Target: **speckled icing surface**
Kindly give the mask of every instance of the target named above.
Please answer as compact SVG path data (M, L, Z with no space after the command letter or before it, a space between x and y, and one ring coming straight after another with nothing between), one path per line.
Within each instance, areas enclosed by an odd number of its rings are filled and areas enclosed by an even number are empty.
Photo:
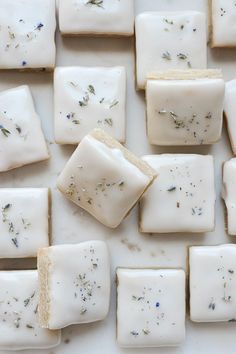
M107 226L113 228L117 227L132 207L138 200L150 182L150 178L146 175L137 167L126 159L120 149L112 148L88 134L82 141L73 154L60 175L57 184L58 188L68 198L91 214L102 223Z
M211 0L212 4L212 47L236 47L236 28L235 24L236 22L236 5L234 0Z
M68 35L73 34L118 35L132 36L134 32L134 0L59 0L59 23L61 33Z
M226 88L224 106L224 111L227 123L227 126L231 144L232 150L235 155L236 153L236 122L235 118L236 114L236 103L235 99L236 95L236 79L229 81L226 84Z
M156 270L148 269L123 269L121 268L117 270L117 279L118 283L117 294L117 336L118 344L122 347L149 347L176 346L181 344L185 337L185 274L183 270L165 269Z
M0 93L0 163L0 172L6 171L32 163L44 160L49 158L47 147L41 127L40 119L35 110L33 100L28 86L21 86Z
M217 142L221 137L223 114L223 109L225 86L223 79L209 79L186 80L148 80L146 92L147 104L147 127L149 142L155 145L192 145L211 144Z
M56 27L55 10L55 0L1 0L0 5L0 69L28 69L49 68L53 68L55 64L55 56L56 52L54 39L54 35Z
M214 182L214 177L213 158L208 156L185 154L165 154L161 155L153 155L145 156L142 158L158 171L158 177L150 188L140 201L140 230L149 233L198 232L205 232L213 231L215 224L215 202L216 198Z
M206 18L205 14L196 12L186 12L148 12L140 14L136 17L136 65L137 87L141 89L145 88L147 78L154 72L159 70L178 69L203 69L207 67L207 41Z
M49 209L48 204L49 192L47 188L0 188L0 195L0 258L15 258L36 257L38 249L41 247L47 247L49 244L49 226L48 228Z
M49 328L53 329L62 328L74 323L87 323L102 320L106 317L109 309L110 299L110 265L107 246L104 242L98 241L91 241L75 245L65 245L55 246L48 249L48 256L50 260L50 266L48 270L49 288L48 287L50 302L50 312L48 324Z
M95 128L101 128L109 134L121 142L125 141L125 125L126 85L126 73L124 67L61 67L55 69L54 80L54 94L55 116L55 139L60 144L75 144L80 142L85 135Z
M227 245L195 247L191 247L189 259L190 265L190 316L192 321L197 322L204 322L235 321L236 315L236 303L235 299L236 283L236 246L232 244Z
M38 308L37 270L27 270L25 271L0 271L0 321L1 325L0 338L0 350L43 349L53 347L59 344L60 340L60 331L48 331L50 330L40 328L37 318Z
M236 177L236 158L234 158L224 163L223 171L223 181L222 196L225 202L225 203L227 210L227 230L229 235L231 235L236 236L236 183L235 185Z

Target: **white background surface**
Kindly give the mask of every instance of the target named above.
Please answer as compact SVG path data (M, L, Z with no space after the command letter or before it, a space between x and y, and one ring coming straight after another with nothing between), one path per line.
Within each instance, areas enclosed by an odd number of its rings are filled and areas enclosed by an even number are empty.
M106 240L110 249L112 266L112 292L111 309L108 318L103 322L79 326L72 326L64 330L62 344L58 348L44 351L30 351L26 353L67 354L132 354L136 353L145 354L211 354L234 354L236 350L236 327L235 323L209 324L193 324L187 318L187 335L185 344L179 348L147 349L120 349L116 343L116 331L115 308L116 297L115 284L115 270L116 266L157 267L185 267L187 250L188 245L215 244L232 242L236 239L228 237L224 230L224 207L220 198L222 163L232 156L227 134L224 127L224 134L221 142L212 147L180 148L160 148L150 147L146 139L145 124L145 107L144 94L135 92L134 81L134 39L67 38L63 40L57 33L57 65L67 66L72 65L105 66L122 65L126 67L128 75L127 120L127 147L140 156L146 154L168 152L213 154L215 158L215 170L217 193L216 220L216 228L215 232L203 235L186 234L174 235L142 235L138 233L137 208L133 210L131 214L116 231L112 231L104 227L80 209L65 199L55 188L56 179L75 147L59 147L53 141L53 97L52 74L44 73L28 73L0 72L0 91L9 88L22 84L29 84L32 90L38 112L42 118L43 126L49 145L51 156L49 161L28 166L0 175L0 187L52 187L52 231L53 243L75 243L92 239ZM135 0L136 13L151 10L206 10L208 0ZM236 78L236 50L222 49L209 50L209 68L222 68L226 80ZM0 268L15 267L16 262L4 262L0 261Z

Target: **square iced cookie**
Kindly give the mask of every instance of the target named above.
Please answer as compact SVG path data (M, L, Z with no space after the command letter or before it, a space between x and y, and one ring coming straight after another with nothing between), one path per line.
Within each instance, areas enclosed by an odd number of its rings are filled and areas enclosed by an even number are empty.
M235 79L226 83L226 88L224 106L224 112L227 124L227 128L230 140L232 150L235 155L236 155L236 118L235 120L236 114L236 79Z
M85 35L120 36L132 36L134 33L134 0L59 0L59 26L60 30L63 35Z
M211 43L212 47L236 47L236 29L235 25L236 21L236 4L234 0L210 0L211 4L210 12L211 14L212 34Z
M216 198L214 182L214 169L212 156L208 156L188 154L165 154L161 155L154 155L144 156L143 160L150 164L158 173L158 177L152 186L142 198L140 204L140 231L146 233L164 233L187 232L208 232L214 230L215 222L215 202Z
M38 275L36 270L26 270L24 271L0 271L0 321L1 325L0 336L0 350L12 350L35 349L44 349L56 346L60 341L60 331L51 331L41 328L38 323Z
M85 136L69 160L64 169L59 177L57 184L59 190L69 199L95 217L98 221L111 228L116 228L122 221L152 183L157 174L146 162L138 158L130 152L110 136L101 130L96 129L89 134Z
M236 158L233 158L225 163L223 169L223 179L222 198L224 199L227 211L227 230L229 235L236 236Z
M124 269L120 268L117 272L117 338L118 344L122 347L149 347L178 346L184 341L185 337L185 273L183 270L171 269L161 269L157 270L151 269Z
M184 12L146 12L141 14L136 17L136 52L137 88L144 89L146 84L146 79L156 71L172 69L205 69L207 66L207 35L206 16L202 13L188 11Z
M54 80L54 94L55 116L55 139L58 144L75 144L80 142L85 135L95 128L101 128L108 133L121 142L125 142L125 114L126 92L126 73L124 67L60 67L55 69Z
M56 25L55 12L55 0L1 0L0 5L0 69L52 69L55 64L55 59L56 51L54 38Z
M146 91L147 111L147 133L150 144L159 145L191 145L212 144L218 141L221 137L223 116L223 110L225 86L221 71L217 70L190 70L188 71L173 71L158 73L155 78L147 81Z
M21 86L0 93L0 172L2 172L36 162L44 160L49 158L48 150L42 130L40 119L35 110L33 99L28 86Z
M190 269L190 317L193 322L216 322L225 321L232 322L236 320L236 301L235 297L236 289L236 245L228 244L229 245L213 246L190 247L189 255Z
M36 257L38 249L41 247L47 247L49 244L49 229L48 225L49 211L48 203L49 195L49 190L46 188L0 188L0 258L15 258Z
M90 241L75 245L62 245L43 248L39 251L38 258L39 284L40 289L39 316L40 323L43 328L57 329L65 327L72 324L87 323L102 320L107 316L109 310L110 298L110 268L108 250L106 244L101 241Z

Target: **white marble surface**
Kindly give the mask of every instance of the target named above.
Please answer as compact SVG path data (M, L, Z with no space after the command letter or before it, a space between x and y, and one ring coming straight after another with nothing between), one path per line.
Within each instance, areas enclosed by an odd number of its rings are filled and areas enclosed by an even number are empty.
M43 128L47 136L52 157L49 161L25 167L8 173L0 174L0 187L35 187L48 186L52 187L53 237L53 242L57 244L66 242L73 243L93 239L106 240L110 249L112 260L112 296L111 309L108 317L104 322L78 326L73 326L63 330L63 342L57 349L44 351L29 351L28 354L75 354L79 352L85 354L132 354L137 353L137 349L120 349L116 343L115 314L116 297L114 276L116 267L140 266L185 267L186 261L186 250L189 245L214 244L235 242L235 238L229 238L224 230L224 207L220 197L222 165L223 161L233 157L225 127L222 141L212 147L160 148L150 147L146 138L145 125L145 110L144 93L135 93L134 76L134 43L132 39L67 38L63 40L57 35L58 54L57 59L57 65L111 65L126 65L128 76L127 125L127 147L140 156L147 154L159 152L172 153L209 153L214 155L216 159L215 169L217 184L217 212L215 232L204 235L197 235L191 234L148 236L139 234L137 220L137 207L133 210L131 214L117 230L111 231L97 222L91 217L67 200L56 190L55 185L57 177L74 149L73 147L61 147L53 144L53 103L52 74L42 73L18 73L8 72L0 73L0 91L9 88L22 84L30 84L38 112L42 118ZM138 350L138 354L197 354L201 353L228 354L235 354L235 323L219 324L194 324L187 320L186 342L181 348L145 349ZM136 6L136 13L149 10L192 9L198 10L205 7L208 0L135 0ZM236 75L236 49L209 49L209 68L222 67L225 80L235 79ZM4 264L10 266L13 262L8 262Z

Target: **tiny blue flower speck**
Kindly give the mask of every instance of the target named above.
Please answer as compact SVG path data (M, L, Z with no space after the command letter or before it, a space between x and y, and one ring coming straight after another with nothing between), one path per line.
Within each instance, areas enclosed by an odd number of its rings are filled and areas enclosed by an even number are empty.
M156 308L159 308L160 307L160 303L158 301L156 304Z
M42 27L44 27L43 23L39 23L36 28L37 29L40 31Z

